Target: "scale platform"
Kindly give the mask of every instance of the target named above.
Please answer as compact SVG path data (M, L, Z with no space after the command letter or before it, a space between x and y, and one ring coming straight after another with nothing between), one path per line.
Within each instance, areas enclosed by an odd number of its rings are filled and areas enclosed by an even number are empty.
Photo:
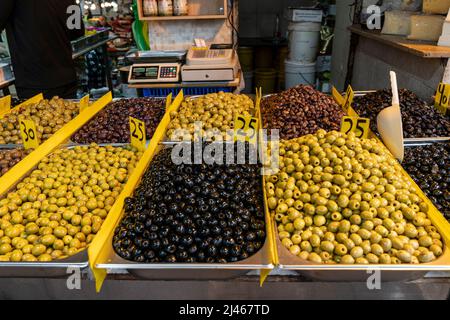
M191 48L188 53L185 66L182 66L181 73L183 81L190 82L213 81L231 81L235 79L239 70L239 61L233 49L215 49L195 48Z

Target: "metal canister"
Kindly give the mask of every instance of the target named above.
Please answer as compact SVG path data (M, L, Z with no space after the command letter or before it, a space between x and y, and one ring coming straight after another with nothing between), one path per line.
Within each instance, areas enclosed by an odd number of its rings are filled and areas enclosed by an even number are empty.
M173 4L172 0L158 0L158 12L159 16L172 16L173 14Z
M158 14L158 7L157 0L143 0L143 10L144 16L157 16Z
M179 16L188 15L188 0L173 0L173 8L174 14L175 16Z

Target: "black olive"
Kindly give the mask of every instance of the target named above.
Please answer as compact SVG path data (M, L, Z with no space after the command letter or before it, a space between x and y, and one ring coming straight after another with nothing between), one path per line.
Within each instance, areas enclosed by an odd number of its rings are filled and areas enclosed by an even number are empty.
M126 256L128 260L152 263L163 261L168 262L197 262L218 263L233 262L247 258L259 247L265 236L264 213L261 196L262 192L260 170L257 165L176 165L172 163L170 147L162 150L155 156L134 195L126 200L126 213L118 228L116 228L113 239L113 248L121 257ZM247 239L248 231L252 229L252 235Z

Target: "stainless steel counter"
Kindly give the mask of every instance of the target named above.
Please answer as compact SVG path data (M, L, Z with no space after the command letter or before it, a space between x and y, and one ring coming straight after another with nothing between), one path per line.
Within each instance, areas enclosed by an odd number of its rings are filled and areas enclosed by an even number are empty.
M448 299L450 290L450 278L448 274L443 278L425 278L410 282L382 282L380 290L369 290L365 283L348 282L344 283L330 282L315 282L291 273L291 275L273 275L269 277L262 288L259 287L259 277L254 275L241 277L234 280L206 281L159 281L139 280L127 274L121 274L109 275L103 286L100 294L95 294L95 284L84 275L80 289L69 290L66 283L66 279L0 279L0 299L97 299L149 299L153 300L162 299L191 299L195 300L216 299L248 299L252 300L279 299L350 299L354 300L365 299Z

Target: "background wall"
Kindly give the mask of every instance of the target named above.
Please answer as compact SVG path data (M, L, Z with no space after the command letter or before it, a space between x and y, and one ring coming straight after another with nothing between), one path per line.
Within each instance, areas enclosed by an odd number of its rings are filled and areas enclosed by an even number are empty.
M347 66L350 49L350 40L351 34L347 29L352 23L351 18L353 15L353 11L351 6L354 2L354 0L338 0L336 3L336 15L335 36L333 44L332 73L332 84L341 91L344 90L345 80L347 73Z
M274 35L277 13L280 18L280 25L281 35L285 36L287 29L287 22L284 16L284 10L291 6L298 6L303 2L309 2L311 1L291 0L241 0L239 6L240 20L239 18L240 25L239 36L245 38L254 38L271 37Z
M202 38L211 43L232 43L232 27L226 18L216 20L191 20L169 21L149 21L149 32L150 46L152 50L180 50L187 49L193 45L194 38ZM234 0L235 27L238 28L239 24L238 15L239 0ZM248 0L242 0L243 3Z

